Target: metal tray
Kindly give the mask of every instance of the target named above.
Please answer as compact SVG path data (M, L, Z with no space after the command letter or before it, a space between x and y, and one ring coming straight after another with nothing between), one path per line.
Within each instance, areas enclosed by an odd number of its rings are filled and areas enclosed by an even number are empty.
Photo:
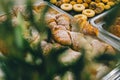
M54 5L46 1L37 1L34 3L32 4L35 5L35 6L43 4L48 6L58 12L61 13L67 14L70 18L73 18L73 16L72 16L66 12L65 12ZM6 14L5 12L0 12L0 16L2 16ZM20 7L20 5L25 7L25 4L19 4ZM19 5L14 5L17 6ZM12 12L11 10L10 12Z
M110 44L118 50L120 51L120 40L119 42L120 38L117 37L108 32L102 28L103 24L105 24L105 21L103 21L104 17L105 16L112 10L108 10L110 11L104 12L104 13L99 15L95 17L90 19L89 21L90 21L92 25L98 28L100 32L98 35L99 38L104 41ZM114 69L101 79L102 80L116 80L114 79L119 80L120 78L120 66L116 65L117 66L119 66ZM44 3L45 3L51 7L52 8L60 12L61 13L65 13L66 14L71 18L73 18L73 16L64 11L52 4L48 2L44 1Z
M102 40L111 45L119 51L120 51L120 38L112 34L104 29L103 26L104 25L106 24L105 18L107 17L105 16L109 16L108 15L114 8L111 9L95 17L90 19L90 23L95 27L98 28L99 32L98 37ZM119 62L117 66L116 64L116 68L115 68L101 79L102 80L120 80L120 64Z
M120 40L119 42L120 39L106 31L102 28L102 25L106 23L103 21L104 16L108 15L106 14L109 13L109 12L110 11L106 12L91 19L90 20L91 24L99 29L100 32L98 36L99 38L110 44L114 47L120 51ZM71 18L73 18L73 16L72 16L66 12L65 12L59 8L52 4L46 1L40 1L42 2L38 2L33 5L36 5L45 4L52 8L53 9L59 12L59 13L63 13L66 14ZM107 75L105 77L104 76L102 80L110 80L110 77L114 74L115 74L119 71L120 71L117 67L115 70L111 72ZM0 16L1 17L5 15L4 13L1 13Z
M59 12L59 13L63 13L66 14L71 18L73 18L73 16L72 16L66 12L62 10L54 5L46 1L41 1L37 2L33 5L38 5L42 4L42 3L47 5L53 9Z
M114 69L101 79L102 80L120 80L120 65L117 65L119 66Z
M120 51L120 38L112 34L103 28L103 25L106 24L105 17L108 16L108 15L114 8L111 9L95 17L90 19L90 23L95 27L97 27L99 31L98 38L99 38L109 44L115 48L119 51Z

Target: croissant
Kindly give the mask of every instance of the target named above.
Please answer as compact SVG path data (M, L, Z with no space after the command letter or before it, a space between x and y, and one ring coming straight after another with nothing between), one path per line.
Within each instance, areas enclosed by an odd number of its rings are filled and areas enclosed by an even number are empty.
M78 19L77 20L78 25L80 29L80 32L73 32L71 29L71 25L72 25L70 21L72 20L65 14L48 15L48 13L45 18L45 20L49 29L51 30L51 35L53 40L57 43L59 44L55 46L54 46L50 43L48 43L44 41L41 42L41 46L42 46L43 53L45 53L45 55L49 55L46 53L48 53L54 48L59 48L61 45L70 47L72 49L76 51L78 51L82 53L82 49L86 50L85 51L85 57L87 58L88 62L92 63L93 62L93 58L97 55L105 53L109 53L112 54L116 53L116 50L108 44L101 41L94 36L94 37L90 35L96 35L98 34L98 30L90 25L86 20ZM95 64L91 65L87 64L90 66L86 66L83 71L84 72L89 72L87 73L92 74L91 80L93 80L97 78L95 77L101 75L96 73L98 73L97 68L102 64ZM37 44L39 43L40 35L39 33L36 33L36 35L33 35L34 33L33 34L31 31L32 35L24 36L27 40L28 39L30 38L30 43L34 43L33 44L37 43ZM105 69L102 70L108 70L108 67L107 69L105 65ZM72 56L73 58L71 59L76 59L76 57ZM64 61L68 63L70 62L68 61ZM83 80L85 79L83 75ZM90 34L88 35L85 34ZM100 71L102 71L101 69Z
M111 50L109 47L108 49L108 44L105 43L93 38L94 39L89 40L89 39L85 37L87 36L83 34L88 34L92 35L90 34L94 35L92 34L96 35L98 34L98 30L90 25L87 21L83 21L79 22L81 29L81 31L84 33L73 32L67 29L65 25L61 23L58 25L57 21L59 20L56 20L59 19L60 22L61 22L60 20L64 21L63 20L64 17L65 19L66 20L67 20L66 18L67 16L65 14L61 14L61 18L62 17L61 19L59 15L59 18L56 18L56 19L54 22L56 25L52 25L50 29L51 29L52 35L54 40L59 43L63 45L65 45L69 46L73 49L77 51L81 51L81 50L83 47L86 51L86 53L90 54L94 53L92 54L103 53L106 51L107 48L109 52L109 49ZM94 44L96 44L97 42L99 47L97 47L99 49L96 49L96 47ZM69 24L65 24L69 27L70 23L66 21L68 23ZM114 48L113 50L112 48L113 51L111 53L112 53L114 52ZM50 22L48 25L51 24ZM101 51L96 51L99 50ZM68 20L69 21L69 18Z
M68 46L72 49L76 51L78 51L82 53L81 50L84 49L85 51L85 57L88 62L88 63L86 64L90 66L85 66L83 70L82 71L83 73L87 73L91 75L90 78L90 80L97 80L103 76L105 74L111 70L112 69L108 66L102 63L97 63L93 61L94 58L99 55L102 54L106 53L114 55L116 52L116 50L108 44L104 42L101 41L93 36L85 35L82 33L78 32L74 32L67 29L64 25L59 23L59 26L57 23L57 18L56 18L53 25L52 24L50 28L52 33L53 38L56 42L66 46ZM94 32L94 35L97 35L98 31L97 29L92 27L87 21L82 21L84 22L80 22L79 25L82 26L82 30L84 30L84 28L87 32L87 35L89 31L89 34L93 35ZM81 79L85 80L84 79L87 77L83 75L82 74ZM66 18L66 16L62 14L61 15L62 18ZM67 63L69 61L66 61L66 65ZM64 20L62 19L58 18L61 20ZM69 25L71 24L67 24L65 25ZM48 25L51 24L50 22ZM90 30L89 28L90 25ZM68 20L69 22L69 19ZM105 71L102 71L103 70Z
M96 36L98 35L98 29L92 26L88 21L81 18L75 18L75 21L77 21L77 25L80 29L80 32L84 34Z

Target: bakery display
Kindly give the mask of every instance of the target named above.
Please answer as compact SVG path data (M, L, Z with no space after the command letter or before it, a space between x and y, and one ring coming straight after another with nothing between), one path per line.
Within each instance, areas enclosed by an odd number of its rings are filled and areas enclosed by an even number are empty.
M90 9L94 11L96 13L91 17L95 17L94 16L99 14L109 9L110 9L116 5L114 4L118 4L119 2L120 1L112 0L71 0L73 1L68 0L64 1L65 0L59 0L55 3L51 3L55 5L61 9L65 11L66 11L64 8L59 7L60 6L62 6L64 4L71 4L73 8L69 9L69 13L68 10L67 12L73 16L79 14L83 14L82 11L83 13L84 9Z
M96 7L96 3L92 3L91 0L80 0L74 1L66 0L59 1L53 0L49 1L54 4L59 6L62 9L68 12L73 9L73 10L77 12L81 12L83 14L77 14L73 17L66 13L63 13L52 6L44 2L32 6L32 10L31 12L33 16L31 21L31 15L28 11L27 13L27 8L24 6L17 6L13 8L11 16L12 17L11 21L13 28L19 27L19 25L23 25L20 27L22 30L22 35L24 39L28 42L30 46L33 50L37 50L39 55L39 51L41 51L43 56L42 57L46 59L54 53L56 52L56 55L59 51L57 53L56 51L62 48L66 48L66 51L63 53L59 53L59 57L53 56L58 62L55 66L62 65L56 68L63 67L67 70L66 71L62 73L60 71L58 74L56 73L52 75L52 79L56 79L55 80L60 78L64 80L68 79L68 75L71 75L71 79L76 80L74 69L76 70L77 69L79 73L83 73L85 74L77 74L81 76L77 79L85 80L86 79L86 75L90 75L89 78L91 80L99 80L106 74L111 70L113 69L115 64L117 63L117 59L113 59L102 61L97 63L94 59L99 56L103 55L114 56L116 55L118 51L110 45L101 40L97 37L99 33L98 29L94 27L88 22L88 18L100 13L104 10L103 7L103 3L108 4L107 3L109 2L107 0L102 0L102 2L104 2L98 5L101 5ZM2 15L4 16L0 16L0 22L3 23L7 20L7 15ZM45 31L49 32L49 34L48 35L43 37L43 31L41 34L42 27L45 27ZM0 47L0 52L5 55L7 53L6 50L6 45L4 50L1 45ZM81 68L83 69L79 69L80 66L76 64L83 64L82 61L83 57L87 63ZM73 28L77 28L77 31L74 31ZM30 57L28 56L30 55L25 55L24 58L27 59L26 56ZM95 2L101 2L99 0L95 0ZM108 3L111 4L113 7L113 3ZM43 24L37 24L37 22ZM61 73L63 75L58 75ZM86 8L90 7L90 9ZM29 59L28 57L28 61L29 63ZM75 64L77 67L76 69ZM91 6L88 5L91 4ZM94 6L94 4L95 5L95 9ZM42 13L45 12L44 14Z

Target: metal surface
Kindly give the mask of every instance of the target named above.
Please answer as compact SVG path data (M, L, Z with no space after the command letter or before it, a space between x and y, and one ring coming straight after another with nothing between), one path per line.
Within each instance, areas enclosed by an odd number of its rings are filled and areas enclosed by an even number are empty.
M120 64L119 66L111 71L111 72L101 79L102 80L120 80Z
M103 13L91 19L90 22L93 26L98 28L99 32L98 37L99 38L107 43L111 45L119 51L120 51L120 38L112 34L104 29L103 30L103 25L107 23L106 22L104 18L109 15L107 14L109 13L115 8L110 9L110 10ZM114 69L104 77L100 80L120 80L120 65Z
M103 25L106 24L105 20L104 19L107 15L107 14L113 10L115 8L110 9L110 10L103 13L91 19L90 18L90 23L95 27L97 27L99 31L98 38L99 38L107 43L111 45L119 51L120 51L120 38L112 34L104 29L103 30Z
M62 13L66 14L71 18L73 18L73 16L72 16L66 12L62 10L54 5L46 1L40 1L40 3L44 3L51 7L52 8L60 13ZM39 2L35 4L35 5L39 4Z

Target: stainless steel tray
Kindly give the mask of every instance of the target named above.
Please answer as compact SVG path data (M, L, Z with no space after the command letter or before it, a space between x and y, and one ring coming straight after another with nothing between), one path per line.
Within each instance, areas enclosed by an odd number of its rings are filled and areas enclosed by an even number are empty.
M36 1L33 5L37 6L38 5L44 4L57 11L57 12L66 14L71 18L73 18L73 16L72 16L66 12L65 12L54 5L46 1ZM5 12L0 12L0 16L2 16L6 14ZM20 6L20 5L25 7L25 4L20 4L18 5L14 5L16 6ZM10 12L12 12L11 10Z
M66 14L71 18L73 18L73 16L72 16L66 12L62 10L54 5L46 1L41 1L37 2L33 5L41 5L39 4L43 3L47 5L53 9L59 12L60 13L62 13Z
M100 32L98 36L99 38L110 44L114 47L120 51L120 39L106 31L102 28L102 25L106 23L103 21L104 16L106 16L109 11L107 12L106 12L91 19L90 21L92 25L98 28ZM71 18L73 18L73 16L72 16L66 12L65 12L59 8L54 5L50 3L45 1L40 1L42 2L38 2L33 5L41 5L39 4L43 3L49 6L55 10L61 13L65 13L66 14ZM112 75L113 76L114 75L115 76L118 72L119 71L120 71L119 68L115 68L115 70L110 72L109 74L102 78L104 79L101 80L112 80L114 79L110 79ZM1 16L5 14L3 13L0 14ZM118 76L120 76L120 72L119 74ZM119 80L120 78L118 79L116 80Z
M119 51L120 51L120 38L114 35L107 31L103 28L103 25L106 24L105 19L104 18L109 15L107 14L112 11L114 8L113 8L109 10L91 19L90 18L90 23L95 27L97 27L99 31L98 38L99 38L107 43L111 45Z
M100 80L120 80L120 65L114 69L104 77Z
M119 51L120 51L120 38L114 35L107 31L103 28L103 25L107 23L106 22L104 18L107 16L108 16L108 15L114 8L111 9L95 17L90 19L90 22L93 26L98 28L99 32L98 37L102 40L111 45ZM120 80L120 65L115 65L118 67L115 68L105 76L100 80Z

